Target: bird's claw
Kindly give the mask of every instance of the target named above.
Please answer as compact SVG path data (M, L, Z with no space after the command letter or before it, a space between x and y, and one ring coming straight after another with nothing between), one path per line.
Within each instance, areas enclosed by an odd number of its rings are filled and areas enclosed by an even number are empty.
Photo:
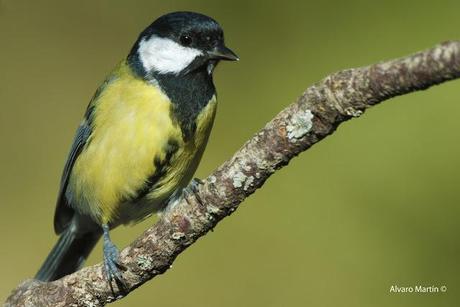
M194 196L200 205L201 203L202 205L202 201L200 197L198 192L199 186L204 184L204 183L201 179L195 178L193 178L190 183L187 187L183 189L183 195L188 204L189 202L189 198Z

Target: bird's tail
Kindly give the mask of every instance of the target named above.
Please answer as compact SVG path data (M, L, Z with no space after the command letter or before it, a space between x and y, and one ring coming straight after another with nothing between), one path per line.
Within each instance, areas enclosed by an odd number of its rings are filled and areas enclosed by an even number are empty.
M62 232L57 242L51 251L34 278L43 281L51 281L56 280L66 275L73 273L81 267L91 251L94 247L101 236L101 232L90 232L83 234L76 232L74 227L69 227Z

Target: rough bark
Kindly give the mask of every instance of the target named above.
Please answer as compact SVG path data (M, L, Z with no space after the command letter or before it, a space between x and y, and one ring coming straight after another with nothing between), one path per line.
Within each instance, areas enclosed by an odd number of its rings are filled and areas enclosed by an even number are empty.
M230 159L213 172L196 191L176 204L161 216L157 223L121 252L121 262L127 269L123 274L128 292L122 294L114 284L114 293L105 280L101 264L85 268L54 282L45 283L34 280L28 280L19 285L6 301L6 306L101 306L120 298L154 277L165 272L179 254L214 227L222 219L236 210L241 202L263 185L266 180L277 170L284 166L294 157L336 130L339 124L351 118L360 116L367 108L392 97L427 88L440 83L460 77L460 41L451 41L439 45L433 48L407 57L360 68L344 70L329 76L308 88L296 101L281 112L256 134Z

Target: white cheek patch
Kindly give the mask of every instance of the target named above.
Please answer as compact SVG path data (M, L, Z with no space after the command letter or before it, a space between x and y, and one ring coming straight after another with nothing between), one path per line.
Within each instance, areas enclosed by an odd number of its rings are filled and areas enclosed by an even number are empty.
M182 46L170 39L153 36L147 40L145 38L140 42L138 51L140 60L144 68L148 72L154 70L160 73L170 73L177 74L187 67L197 56L202 55L202 52L196 49Z

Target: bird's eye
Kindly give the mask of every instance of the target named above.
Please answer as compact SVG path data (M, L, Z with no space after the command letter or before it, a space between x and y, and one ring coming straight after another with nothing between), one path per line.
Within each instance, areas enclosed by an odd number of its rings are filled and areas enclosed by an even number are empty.
M192 43L192 39L191 36L187 35L183 35L180 37L180 41L183 46L188 46Z

